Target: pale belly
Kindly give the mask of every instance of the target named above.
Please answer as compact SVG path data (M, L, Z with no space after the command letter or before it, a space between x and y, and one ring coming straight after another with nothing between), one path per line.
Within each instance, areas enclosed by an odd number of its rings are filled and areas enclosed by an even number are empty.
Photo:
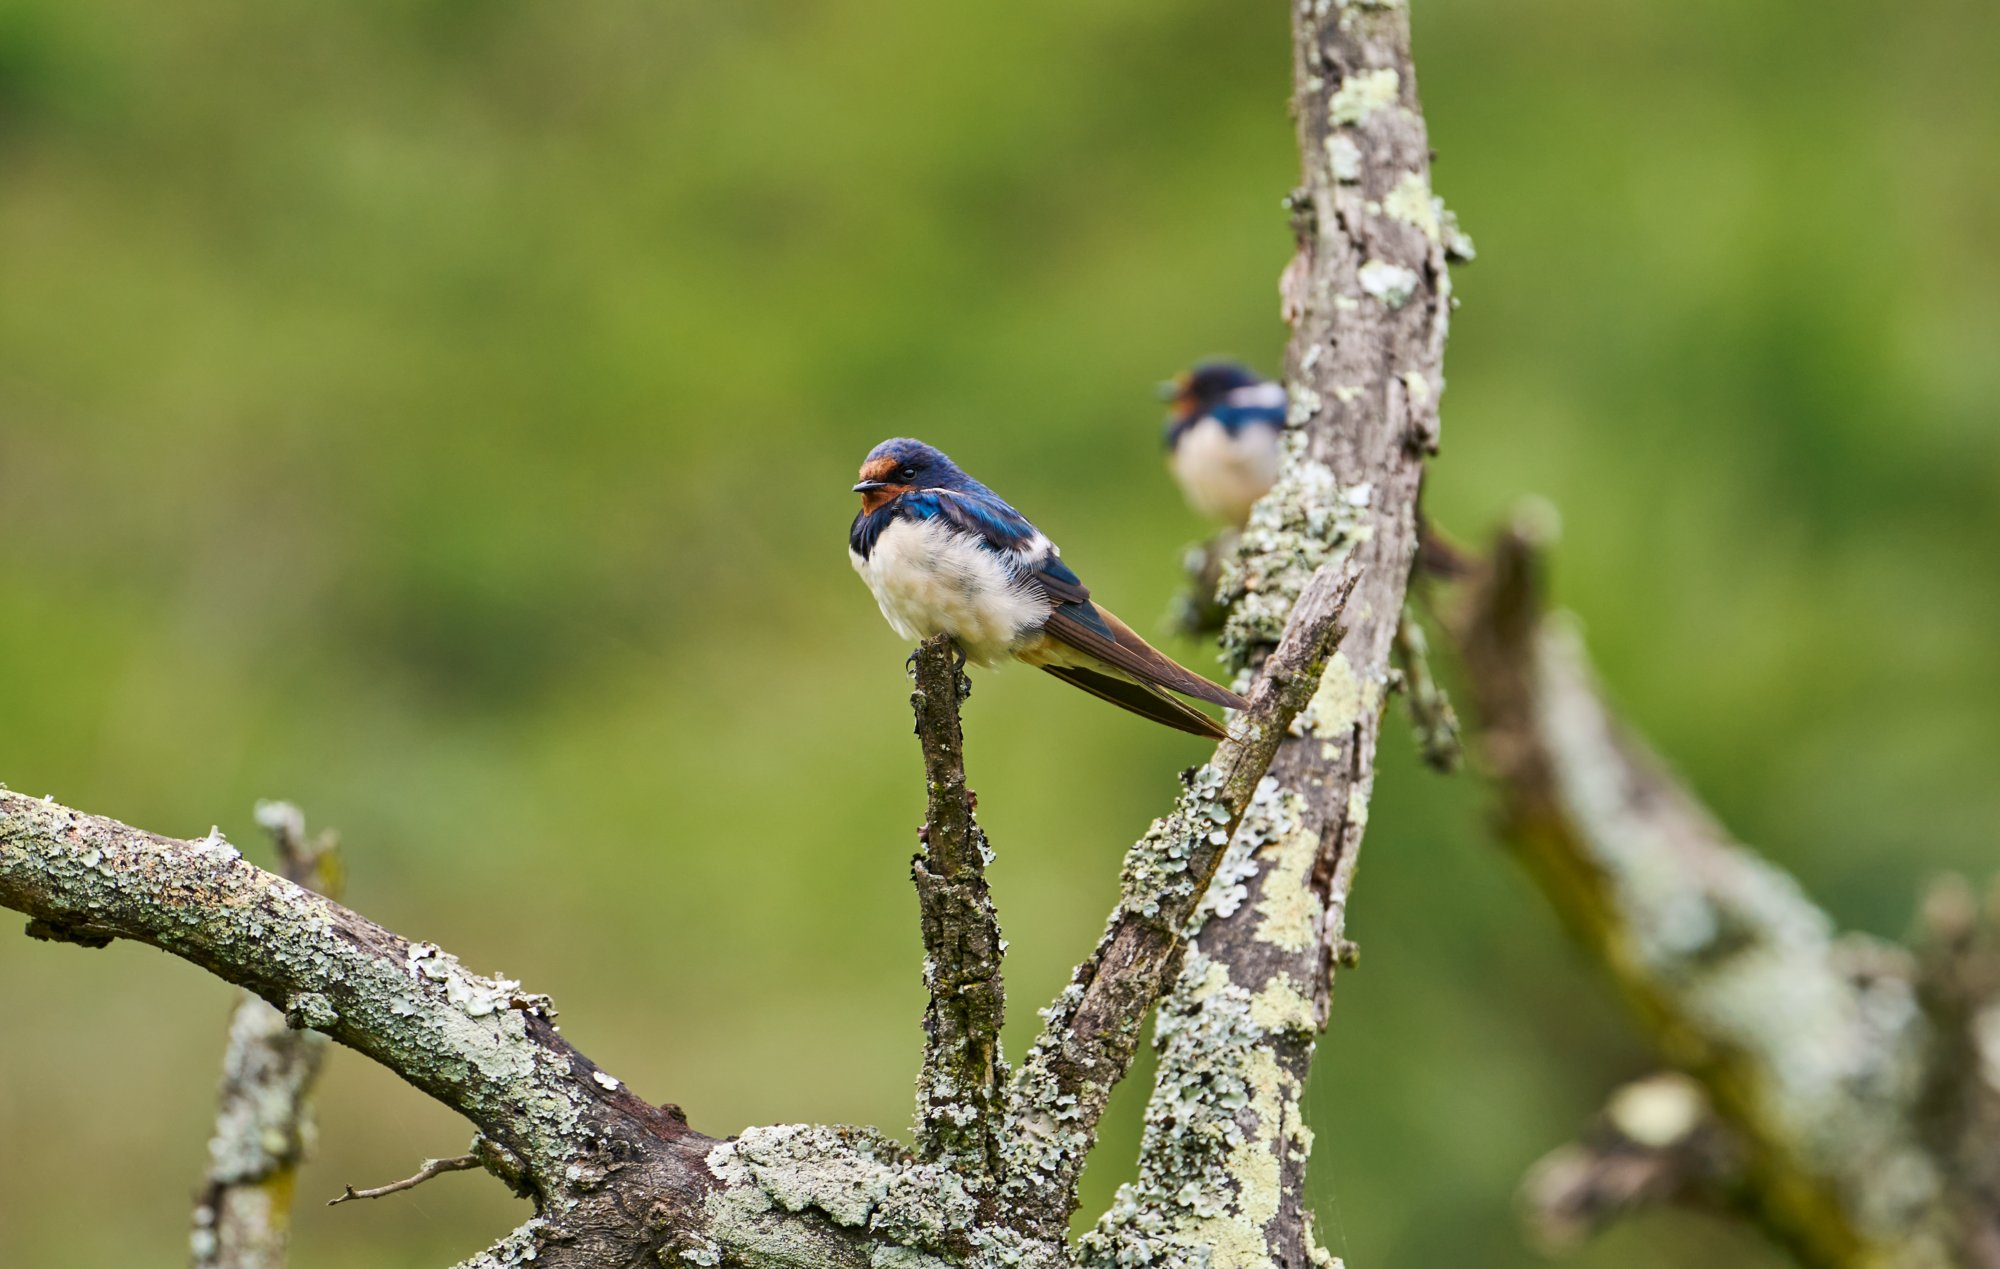
M1015 580L1001 560L975 543L937 524L895 521L884 529L867 560L850 551L850 561L870 589L890 626L902 637L918 641L940 633L952 635L971 662L989 666L1007 657L1017 644L1033 639L1053 605Z
M1277 430L1254 424L1233 437L1215 420L1206 418L1185 433L1170 456L1170 468L1191 506L1201 515L1239 527L1246 522L1253 504L1269 490L1277 478L1280 456Z

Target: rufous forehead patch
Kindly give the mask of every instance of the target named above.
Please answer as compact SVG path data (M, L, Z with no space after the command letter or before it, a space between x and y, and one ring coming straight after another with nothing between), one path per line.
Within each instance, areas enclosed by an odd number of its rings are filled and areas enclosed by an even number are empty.
M866 461L859 470L859 478L864 481L882 480L891 475L897 468L898 464L893 458L885 457Z

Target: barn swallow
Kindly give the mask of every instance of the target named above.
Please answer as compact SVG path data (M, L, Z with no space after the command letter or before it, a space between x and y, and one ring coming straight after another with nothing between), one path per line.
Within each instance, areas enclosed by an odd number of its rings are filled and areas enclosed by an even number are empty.
M850 530L850 558L892 628L904 638L920 640L942 633L952 636L964 660L988 667L1010 656L1132 712L1188 733L1219 739L1227 734L1223 725L1177 698L1177 694L1241 710L1245 698L1182 667L1155 649L1112 613L1097 604L1047 536L992 491L966 474L941 452L912 438L887 439L869 452L853 488L862 504Z
M1164 431L1170 468L1190 505L1201 515L1240 529L1246 524L1251 508L1276 481L1280 457L1280 434L1286 425L1287 399L1283 385L1264 380L1237 362L1206 362L1162 385L1162 393L1173 405Z

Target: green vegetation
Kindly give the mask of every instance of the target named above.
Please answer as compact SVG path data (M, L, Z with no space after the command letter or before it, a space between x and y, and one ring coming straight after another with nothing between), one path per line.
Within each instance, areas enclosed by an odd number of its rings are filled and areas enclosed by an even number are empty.
M924 796L900 647L843 561L853 468L875 440L912 433L938 444L1037 518L1109 605L1157 635L1194 522L1161 470L1152 382L1202 354L1233 353L1275 369L1292 153L1284 5L1160 3L352 3L3 0L0 49L0 780L156 830L254 844L253 801L282 795L344 834L352 904L556 998L568 1034L611 1071L713 1133L796 1119L909 1126L922 1000L909 861ZM1926 873L1992 870L2000 815L2000 429L1999 151L1993 7L1420 1L1413 16L1442 194L1481 249L1462 270L1431 511L1468 536L1531 491L1562 508L1559 593L1582 614L1613 692L1744 839L1763 845L1850 925L1899 932ZM1359 1266L1526 1265L1509 1204L1520 1171L1648 1063L1644 1048L1483 827L1477 782L1425 772L1393 725L1350 929L1366 956L1343 980L1312 1094L1322 1242ZM199 1169L231 994L186 966L129 945L94 953L4 935L0 956L0 1263L32 1269L174 1263ZM1170 800L1201 747L1022 671L978 677L966 730L1015 989L1011 1051L1102 926L1124 848ZM324 1093L321 1155L301 1175L300 1269L432 1269L487 1243L524 1214L499 1184L473 1175L331 1212L316 1201L464 1148L463 1126L362 1060L336 1052ZM1771 1265L1751 1234L1660 1214L1587 1251L1579 1266ZM1130 1170L1141 1097L1121 1095L1089 1210Z

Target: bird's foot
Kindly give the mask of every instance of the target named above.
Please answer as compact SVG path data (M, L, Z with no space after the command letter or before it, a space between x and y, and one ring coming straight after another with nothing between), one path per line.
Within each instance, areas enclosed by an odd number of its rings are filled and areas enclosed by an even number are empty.
M963 646L954 639L951 644L956 679L957 697L961 704L968 700L972 692L972 684L969 676L966 672L967 654Z

